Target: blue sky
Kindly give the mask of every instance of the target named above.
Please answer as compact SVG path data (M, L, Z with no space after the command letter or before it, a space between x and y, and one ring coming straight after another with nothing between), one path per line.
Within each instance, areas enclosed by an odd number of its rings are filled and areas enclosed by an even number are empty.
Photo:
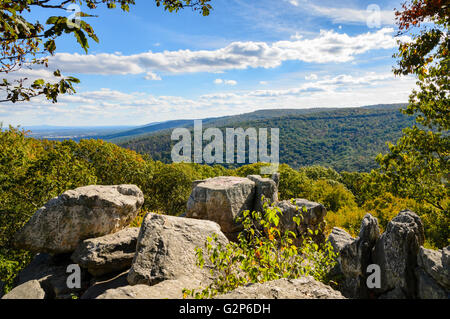
M88 55L81 50L73 37L65 36L57 41L57 54L50 58L50 67L46 70L24 70L14 75L31 78L47 77L53 69L58 68L66 75L77 76L81 81L74 96L62 96L56 104L38 98L28 103L0 104L0 120L3 124L24 125L140 125L152 122L183 118L201 118L243 113L259 109L280 108L343 107L385 103L406 102L415 81L411 78L395 78L391 71L395 61L392 57L397 48L393 9L400 7L400 1L355 1L257 0L212 0L214 9L207 18L189 9L174 13L165 12L150 0L138 0L128 14L118 10L97 9L94 13L100 17L87 19L101 40L99 44L92 42ZM40 10L29 14L29 18L43 21L54 12Z

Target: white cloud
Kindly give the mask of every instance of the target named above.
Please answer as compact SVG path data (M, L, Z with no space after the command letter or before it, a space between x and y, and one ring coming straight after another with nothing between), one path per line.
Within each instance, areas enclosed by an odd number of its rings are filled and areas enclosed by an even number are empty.
M305 76L305 79L308 80L317 80L318 76L316 74L312 73L310 74Z
M234 86L237 84L237 81L233 80L228 80L222 79L218 78L220 79L215 79L214 82L216 84L223 84L227 85Z
M313 81L282 89L271 89L214 93L202 95L195 98L188 98L177 96L158 96L141 92L127 93L115 90L105 89L81 92L71 96L62 96L56 105L42 99L32 100L32 102L14 105L4 104L0 105L3 123L32 124L48 122L67 126L67 119L70 118L70 125L105 125L142 124L157 121L180 118L196 118L211 117L211 110L214 109L214 116L219 116L249 112L258 109L328 107L345 107L384 103L407 102L408 96L415 84L415 80L409 77L395 78L392 73L369 73L353 75L345 74L321 77Z
M353 36L342 33L322 30L318 36L308 39L303 39L298 35L293 39L271 43L250 41L246 42L233 42L225 47L215 50L186 50L155 52L151 51L127 56L104 53L89 55L59 53L50 58L51 66L59 68L68 74L89 74L112 75L140 74L145 73L149 79L159 79L154 72L171 74L205 72L214 73L237 69L258 68L276 68L286 61L301 61L311 63L340 63L352 61L358 55L377 49L390 49L397 46L396 39L393 35L394 31L391 27L375 31Z
M161 77L154 73L149 71L144 78L147 80L162 80Z
M312 9L312 13L317 15L324 16L331 18L334 23L352 23L365 24L371 19L375 18L379 19L380 25L393 25L395 22L395 15L393 10L381 10L377 11L369 10L364 9L364 10L348 8L337 8L314 5L315 4L309 4L308 7Z
M268 85L268 82L266 81L260 81L259 84L264 85Z

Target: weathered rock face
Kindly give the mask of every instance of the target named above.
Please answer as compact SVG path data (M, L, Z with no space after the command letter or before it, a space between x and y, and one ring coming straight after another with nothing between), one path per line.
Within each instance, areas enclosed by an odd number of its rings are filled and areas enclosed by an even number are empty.
M450 246L448 246L443 249L439 250L433 250L420 247L418 255L418 266L424 269L438 284L442 285L446 289L450 290Z
M438 284L429 274L425 272L422 268L418 267L415 274L417 279L417 297L421 299L450 299L450 292Z
M83 271L81 273L81 287L78 289L72 289L67 287L67 279L70 274L66 272L68 265L73 263L68 256L64 255L55 256L53 257L47 254L43 253L37 255L27 267L20 272L16 279L16 287L31 281L37 281L45 292L46 298L53 299L70 299L72 294L77 294L86 289L89 285L89 275Z
M368 298L369 294L369 291L366 284L367 276L366 271L368 265L372 263L371 253L380 235L380 233L377 219L369 214L366 214L362 221L359 236L350 242L344 245L340 251L340 260L341 270L345 277L344 281L341 285L341 291L346 297L355 298Z
M352 243L355 239L343 229L334 226L327 240L329 241L333 248L334 252L338 253L336 260L337 264L335 266L331 271L331 275L335 276L342 273L342 268L341 263L342 265L341 257L340 253L346 245Z
M276 183L273 179L267 178L263 178L258 175L250 175L246 177L255 183L255 201L253 206L253 210L258 211L263 211L263 207L264 203L268 203L270 205L274 203L278 202L278 188ZM262 196L264 196L264 200L262 200Z
M151 286L140 284L132 286L129 285L113 289L109 289L97 297L95 299L183 299L182 289L193 289L198 288L202 285L201 281L187 277L181 277L177 279L166 280L155 285Z
M294 232L297 237L295 244L300 245L302 236L308 235L307 229L314 231L318 230L318 234L312 237L318 243L323 243L325 238L323 231L325 225L324 218L327 212L324 206L321 204L309 201L305 199L295 199L293 203L288 200L278 202L275 206L281 209L282 213L280 220L280 228L282 232L288 230ZM293 221L293 217L299 214L303 217L299 226ZM307 208L304 213L303 208Z
M277 188L279 187L280 175L280 173L276 172L277 173L273 173L271 177L271 178L275 183Z
M415 271L417 264L417 256L420 247L424 241L424 234L422 222L416 214L410 211L402 211L388 223L386 230L377 242L373 254L373 261L381 267L381 288L379 292L386 293L396 288L402 292L406 298L412 298L416 296L416 284Z
M238 288L226 294L217 296L216 299L345 299L339 291L334 290L330 287L318 281L311 277L302 277L302 278L290 280L286 279L281 279L258 284L253 284Z
M235 223L235 217L245 210L252 210L255 198L255 182L245 178L225 176L207 179L201 182L197 181L196 185L193 189L188 201L187 206L186 217L213 221L219 224L223 233L230 237L234 237L236 232L241 231L241 225Z
M124 270L130 267L135 254L137 239L139 232L139 228L127 228L116 233L96 238L88 239L80 243L75 251L72 255L71 259L82 267L87 268L90 274L97 276L119 271Z
M44 290L40 284L37 280L32 280L24 283L18 286L11 290L8 294L4 295L1 299L44 299L46 294Z
M183 276L188 276L195 279L204 280L210 277L209 268L206 264L203 270L196 265L195 247L203 247L207 238L217 234L219 239L222 244L226 245L227 241L226 237L222 233L218 224L213 222L188 218L176 217L150 213L145 216L139 235L136 252L128 277L128 281L131 285L144 284L153 285L162 281L167 280L176 279Z
M450 260L449 256L450 250L450 246L448 246L443 249L437 251L420 247L417 258L418 268L416 268L416 276L418 281L417 286L417 294L420 299L450 299Z
M136 185L101 186L97 184L67 191L58 197L51 200L36 212L27 223L15 236L15 244L17 248L38 252L57 254L71 252L75 250L80 241L90 238L93 238L116 232L124 228L134 219L144 200L143 192Z

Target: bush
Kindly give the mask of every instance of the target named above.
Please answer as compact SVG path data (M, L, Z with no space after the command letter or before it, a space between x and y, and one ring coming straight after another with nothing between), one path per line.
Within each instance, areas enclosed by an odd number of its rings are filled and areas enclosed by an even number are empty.
M354 196L344 185L334 181L330 180L318 180L312 184L311 191L307 198L314 201L319 202L324 205L327 209L335 212L339 210L344 207L357 207Z
M218 241L217 235L208 238L205 243L206 255L202 248L196 248L197 264L202 269L206 262L213 265L211 273L215 275L215 281L207 287L198 291L185 289L183 291L184 297L191 296L197 298L211 298L218 294L222 294L249 283L258 283L285 278L292 279L309 275L320 281L327 282L329 270L335 265L335 254L329 242L320 247L309 238L303 238L301 247L292 244L296 234L290 231L281 232L279 222L281 211L277 208L269 208L266 203L264 213L245 211L237 221L242 223L244 230L239 234L237 243L231 242L224 246ZM298 225L301 219L301 213L292 219ZM310 229L310 235L314 234Z
M287 200L293 198L308 198L308 196L311 192L312 181L307 177L305 173L300 172L293 169L286 164L281 164L279 167L280 178L279 185L279 196L281 200Z
M321 179L325 179L329 180L340 181L341 179L341 175L332 168L320 166L321 165L314 165L310 166L300 167L299 172L305 173L307 177L315 181Z
M367 212L361 208L355 207L344 207L335 212L331 211L327 212L327 214L325 218L326 222L326 233L330 233L333 227L338 227L343 229L347 231L347 232L354 237L359 236L360 226L363 218Z

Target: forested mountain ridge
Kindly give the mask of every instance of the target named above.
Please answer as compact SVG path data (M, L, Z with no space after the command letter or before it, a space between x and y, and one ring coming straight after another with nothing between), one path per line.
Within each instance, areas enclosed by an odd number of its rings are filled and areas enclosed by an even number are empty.
M252 127L259 128L280 128L280 162L288 164L293 167L305 166L318 164L331 167L339 171L368 171L377 165L374 159L377 154L387 151L386 142L395 142L401 135L402 129L412 125L414 119L403 114L398 109L404 105L396 104L356 108L334 109L298 110L263 110L237 116L221 118L203 123L204 128L213 126L220 128L224 132L225 127L244 128ZM171 161L170 155L172 147L177 141L171 141L171 128L144 136L116 142L120 146L131 149L143 154L148 154L153 160L160 160L167 163ZM192 124L188 127L192 129Z

